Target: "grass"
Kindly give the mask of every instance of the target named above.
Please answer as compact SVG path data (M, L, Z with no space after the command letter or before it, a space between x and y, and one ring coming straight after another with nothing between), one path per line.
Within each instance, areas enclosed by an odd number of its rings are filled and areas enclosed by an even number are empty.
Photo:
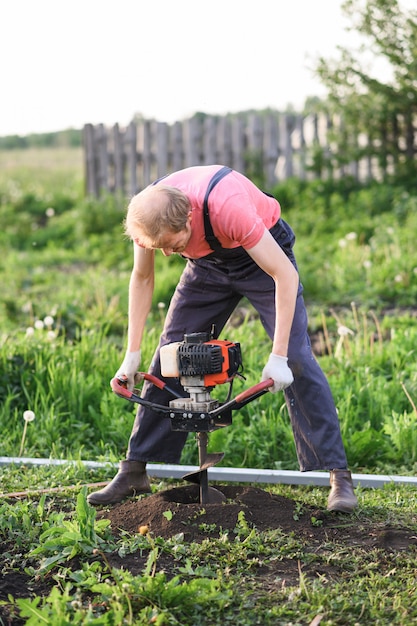
M28 425L24 455L61 458L123 458L136 407L108 392L108 382L117 368L123 348L123 318L118 300L95 300L90 303L90 320L79 327L83 310L78 310L65 320L63 315L50 327L36 328L32 326L3 336L0 353L3 375L1 386L5 394L5 402L0 408L3 436L0 448L2 455L16 456L20 448L24 411L32 410L36 419ZM330 342L331 353L319 358L333 388L351 468L385 473L387 467L413 473L417 461L417 447L414 433L416 376L411 356L414 352L417 332L415 319L406 315L394 319L360 315L357 328L352 313L347 311L335 320L329 318L321 340L324 345ZM278 394L261 398L233 415L233 427L217 431L209 437L212 450L227 451L223 465L283 469L297 469L292 433L283 397ZM247 320L235 328L228 328L226 336L242 343L246 381L235 383L235 393L258 382L261 358L267 359L268 345L256 320ZM161 323L155 315L143 346L143 363L150 361ZM195 462L195 443L190 437L183 458L185 463ZM354 334L336 334L347 328ZM335 330L330 329L332 321L336 322ZM271 434L265 441L264 432Z
M0 500L0 535L4 549L0 561L2 576L25 573L25 585L43 581L44 589L30 598L17 594L5 601L17 623L38 624L218 624L222 623L263 624L412 624L417 620L415 593L416 543L392 550L329 537L318 545L293 534L257 533L241 519L233 537L196 544L139 535L118 537L96 520L92 509L85 508L83 485L112 478L113 466L90 470L78 463L56 468L4 466L0 476L0 493L68 487L61 491ZM107 197L94 201L83 196L81 151L0 152L0 242L5 252L0 259L0 395L1 455L115 462L124 456L136 408L112 394L108 385L124 352L128 285L132 248L122 235L123 200ZM320 362L331 382L351 469L367 473L415 474L417 467L416 405L417 399L415 302L417 293L416 196L406 189L379 185L356 189L288 181L275 191L297 236L296 249L310 317L310 333ZM233 425L210 435L210 450L225 452L223 466L298 469L291 428L282 395L266 395L234 414ZM394 485L378 490L360 490L360 509L348 523L364 529L364 537L400 529L416 534L416 489ZM270 345L248 303L244 303L225 330L224 337L241 343L247 382L236 382L235 393L257 382ZM169 299L182 268L182 259L158 259L157 289L143 347L143 368L150 362ZM295 500L301 507L325 508L325 489L278 485L272 491ZM147 560L138 576L109 566L106 554L143 553ZM279 578L261 578L262 566L289 562L298 574L286 587ZM196 442L190 437L181 460L186 464L197 462ZM313 579L306 574L311 564L324 574ZM172 572L164 572L164 558L171 556ZM34 421L24 420L25 411L33 411ZM41 564L49 559L50 569L42 572ZM164 489L168 484L160 482L153 490Z
M83 153L82 148L72 148L35 148L8 150L0 150L0 165L1 177L3 184L9 184L12 188L16 188L17 183L24 184L26 188L33 189L37 188L43 191L50 186L52 179L54 187L62 184L62 181L67 181L65 187L70 187L74 182L81 183L83 176Z

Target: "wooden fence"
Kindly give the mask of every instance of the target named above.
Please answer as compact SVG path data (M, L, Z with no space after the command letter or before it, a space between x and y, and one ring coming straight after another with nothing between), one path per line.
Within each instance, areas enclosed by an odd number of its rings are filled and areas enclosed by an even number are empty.
M86 193L98 197L104 192L120 193L130 197L160 176L189 166L209 164L225 164L251 177L258 176L266 189L271 188L278 182L294 176L303 179L311 179L321 175L311 166L318 147L326 158L332 154L329 130L335 123L325 115L277 114L255 114L219 117L215 116L197 115L188 120L171 124L154 121L131 122L124 130L117 124L112 128L87 124L84 128L84 142ZM340 176L350 174L357 178L374 178L374 165L369 158L343 167L332 168L332 175Z

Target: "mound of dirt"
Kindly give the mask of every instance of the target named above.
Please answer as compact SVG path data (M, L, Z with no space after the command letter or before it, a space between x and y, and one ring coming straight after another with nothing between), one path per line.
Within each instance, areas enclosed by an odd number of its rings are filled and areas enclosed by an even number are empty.
M134 500L128 500L110 508L97 511L97 518L108 518L111 522L112 532L126 531L130 533L138 533L141 526L146 526L152 534L166 539L182 533L186 542L199 542L208 537L214 537L226 532L233 533L238 523L238 517L241 511L248 525L260 531L279 529L284 533L292 533L308 541L320 543L327 540L342 541L348 545L359 545L397 550L405 549L411 544L416 544L417 540L413 532L384 526L379 528L371 524L359 523L355 514L351 515L324 510L298 503L291 499L271 493L258 487L244 486L217 485L214 487L224 495L226 502L215 504L200 504L199 488L196 484L182 487L176 487Z
M199 488L196 484L167 490L136 500L130 500L103 511L98 511L97 518L104 517L110 519L113 532L123 530L132 533L138 532L141 526L147 526L153 535L168 538L183 532L186 542L200 541L207 537L207 528L211 530L210 535L233 531L237 525L240 512L244 512L244 518L249 525L258 529L259 531L278 528L288 531L294 530L295 502L286 498L271 494L261 489L252 487L217 486L216 488L225 498L225 502L213 504L200 504Z

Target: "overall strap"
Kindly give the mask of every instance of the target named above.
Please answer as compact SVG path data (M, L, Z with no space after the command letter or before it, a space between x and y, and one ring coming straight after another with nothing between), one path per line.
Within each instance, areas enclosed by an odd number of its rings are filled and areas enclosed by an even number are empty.
M170 174L165 174L167 175L162 176L151 183L152 187L153 186L157 184L168 176Z
M208 203L208 198L210 193L214 187L221 179L232 171L232 169L226 166L224 166L219 170L215 173L210 181L204 198L203 207L203 212L205 236L207 242L212 250L216 251L221 249L222 247L219 241L215 235L211 224L209 216Z

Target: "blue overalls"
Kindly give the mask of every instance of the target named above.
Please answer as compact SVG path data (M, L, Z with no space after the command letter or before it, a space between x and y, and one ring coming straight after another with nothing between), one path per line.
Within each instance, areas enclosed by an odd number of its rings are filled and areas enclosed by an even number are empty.
M163 380L160 371L159 350L162 345L183 340L184 334L196 332L209 332L214 324L219 334L241 300L245 296L258 313L261 322L272 341L275 324L275 285L273 279L256 264L243 248L225 249L216 245L209 220L205 219L207 239L214 252L200 259L188 260L170 303L159 345L153 357L149 372ZM336 409L328 382L312 352L307 329L307 314L302 293L303 288L300 282L288 350L288 364L294 374L294 381L284 392L292 426L300 471L343 469L348 467ZM170 420L154 413L146 407L139 406L129 442L127 460L178 464L188 433L171 430ZM297 269L296 261L293 252L295 237L291 228L284 220L280 219L269 231ZM145 381L142 397L153 403L168 405L172 395ZM166 381L170 387L180 386L179 380L171 379Z

